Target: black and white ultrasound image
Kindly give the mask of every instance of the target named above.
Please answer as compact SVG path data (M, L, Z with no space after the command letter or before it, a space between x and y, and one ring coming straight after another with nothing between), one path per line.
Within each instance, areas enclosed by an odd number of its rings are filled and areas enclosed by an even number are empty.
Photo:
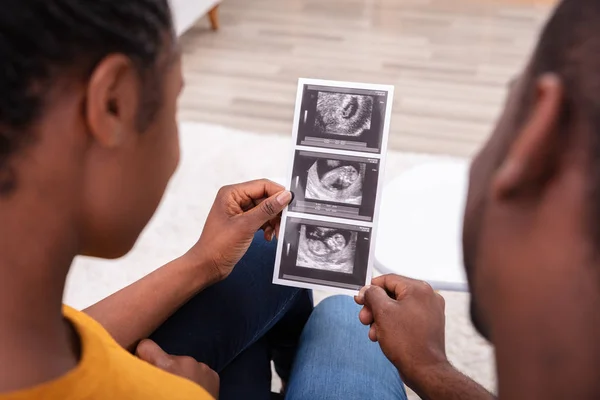
M279 279L356 290L365 285L368 271L371 245L371 228L352 224L340 223L293 217L288 217L285 221L283 235L279 237L282 242L279 275Z
M367 130L371 129L372 116L373 112L373 96L325 92L319 92L318 96L316 109L315 128L316 132L323 134L336 135L353 138L360 137Z
M379 159L366 157L297 150L295 155L290 186L296 197L289 209L290 211L348 219L354 219L364 221L373 221L379 177L380 167Z
M317 159L308 171L305 195L306 199L334 202L360 206L363 198L363 187L365 179L366 169L366 164L357 162L336 160L334 159Z
M301 225L298 246L298 252L296 266L301 267L347 274L352 274L354 270L358 235L355 231L306 225Z
M297 137L297 144L303 146L331 148L372 153L381 153L384 133L386 111L388 104L388 94L384 91L328 86L308 85L303 85L302 100L300 110Z

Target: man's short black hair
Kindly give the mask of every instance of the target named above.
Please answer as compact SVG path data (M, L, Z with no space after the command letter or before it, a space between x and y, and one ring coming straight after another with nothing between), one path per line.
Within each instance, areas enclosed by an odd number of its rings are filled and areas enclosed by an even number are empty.
M120 53L129 57L135 64L144 84L146 93L140 93L144 102L143 113L140 117L141 125L151 120L161 96L149 87L158 85L152 73L163 48L168 34L172 32L172 22L168 0L2 0L0 16L0 176L10 155L14 153L21 144L32 139L27 128L42 115L46 93L54 80L62 75L72 74L87 79L95 67L103 58L112 53ZM12 184L3 184L0 178L0 195L11 189Z
M565 99L561 117L561 132L567 132L575 128L584 130L589 140L589 168L591 181L590 192L590 227L596 243L600 243L600 0L564 0L558 6L544 28L530 66L530 77L536 78L548 72L557 74L563 82Z

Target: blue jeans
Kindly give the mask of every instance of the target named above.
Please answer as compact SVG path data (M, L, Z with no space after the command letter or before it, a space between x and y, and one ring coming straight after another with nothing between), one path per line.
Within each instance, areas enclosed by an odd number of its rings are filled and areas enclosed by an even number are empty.
M271 284L275 259L276 243L266 242L261 234L257 234L250 248L228 278L204 290L183 306L149 337L170 354L191 356L206 364L219 373L221 380L220 400L269 400L271 395L271 359L275 362L277 372L284 379L288 379L302 330L313 308L311 291Z
M314 399L325 400L361 400L366 399L389 400L407 400L404 386L395 367L386 358L377 343L372 343L368 338L368 327L362 326L358 319L360 308L350 296L335 296L326 299L316 307L302 333L286 395L286 400L310 400Z
M310 291L271 284L277 244L264 241L261 234L257 234L251 247L228 278L203 291L183 306L152 334L151 338L170 354L191 356L219 373L221 380L220 400L271 400L271 374L270 361L274 361L277 372L289 384L287 398L292 400L307 399L363 399L367 398L405 400L404 389L396 371L383 355L379 347L368 340L368 330L358 322L358 308L349 297L338 296L325 300L314 310Z

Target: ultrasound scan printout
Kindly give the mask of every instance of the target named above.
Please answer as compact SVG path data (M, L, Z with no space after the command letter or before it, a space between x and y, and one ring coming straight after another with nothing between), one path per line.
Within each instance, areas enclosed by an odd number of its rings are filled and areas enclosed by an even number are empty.
M380 171L381 159L372 156L366 157L323 153L312 151L297 150L294 157L290 189L295 195L295 201L289 206L288 211L301 213L372 222L374 217Z
M336 93L318 92L317 98L315 126L318 133L352 137L357 137L361 136L363 132L370 129L373 107L373 96L356 95Z
M329 201L355 205L361 205L362 201L362 193L366 167L366 163L355 163L332 159L322 159L314 162L314 163L307 172L306 199Z
M346 273L352 273L354 269L357 237L357 233L338 229L301 225L297 261L296 266L301 267Z
M295 195L294 200L283 213L273 283L284 285L354 294L371 279L374 260L374 236L381 197L381 185L387 147L394 90L393 86L306 79L299 79L293 130L293 151L287 186Z

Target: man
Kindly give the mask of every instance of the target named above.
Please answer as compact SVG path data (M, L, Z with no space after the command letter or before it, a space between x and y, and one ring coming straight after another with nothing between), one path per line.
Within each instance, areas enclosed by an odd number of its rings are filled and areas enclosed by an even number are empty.
M600 399L600 229L600 2L595 0L565 0L559 4L544 30L531 60L519 78L512 84L505 110L492 137L473 162L464 226L464 260L472 295L472 319L479 332L495 346L499 398L504 399ZM444 346L444 300L425 283L396 276L385 276L376 279L357 296L356 301L363 307L359 314L360 322L371 326L367 333L381 348L408 385L425 399L489 399L492 395L453 368L446 358ZM361 372L360 359L348 356L354 351L347 341L338 342L325 326L313 327L313 322L334 310L339 313L352 308L341 299L335 299L317 308L307 326L298 360L305 366L293 375L290 389L296 389L318 373L310 373L311 358L304 355L320 336L329 338L330 367L343 357L347 378L337 384L350 393L359 390L354 383ZM320 395L330 390L320 379L302 392L320 399L334 398ZM373 388L398 387L398 377L384 378ZM377 399L399 398L393 392L387 391Z
M270 362L273 357L282 376L289 374L299 333L313 306L307 291L270 285L275 248L269 241L279 233L279 214L293 196L271 181L257 181L226 187L220 191L198 242L188 253L82 313L62 306L65 279L76 254L107 258L119 257L127 253L156 209L179 159L175 103L182 87L181 61L166 0L5 0L0 19L0 400L66 399L190 399L227 398L268 399L270 395Z

